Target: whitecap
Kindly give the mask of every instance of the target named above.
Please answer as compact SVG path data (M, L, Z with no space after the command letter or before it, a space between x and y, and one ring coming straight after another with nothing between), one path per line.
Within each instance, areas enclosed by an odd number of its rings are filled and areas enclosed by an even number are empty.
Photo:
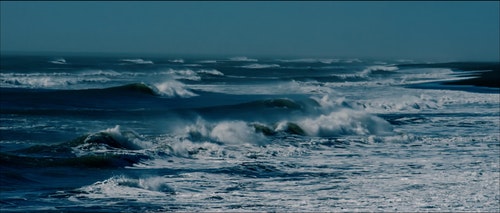
M200 118L198 118L195 124L187 126L183 131L193 140L209 140L226 144L243 144L247 143L249 144L262 143L265 139L264 135L256 132L254 126L244 121L234 120L224 121L213 123L208 122Z
M305 131L307 135L314 136L326 137L348 135L388 135L392 134L393 128L388 122L381 118L362 111L358 111L346 108L345 108L332 112L328 114L313 118L307 118L296 123Z
M61 64L59 65L67 64L66 60L63 58L59 58L51 61L48 61L53 64Z
M189 69L177 70L170 69L165 73L172 76L172 78L177 79L182 79L196 81L200 81L201 79L201 77L196 74L198 73L194 71Z
M175 193L174 189L167 185L168 179L160 176L147 177L135 179L124 176L114 176L103 181L99 181L93 184L79 188L77 191L81 191L82 193L76 195L75 199L89 198L92 199L121 199L147 202L152 200L161 199L165 199L165 194L173 194Z
M157 93L163 96L174 97L188 98L190 97L199 96L187 88L186 89L186 85L180 82L173 80L168 80L161 83L158 83L154 84L155 90L156 88Z
M391 72L399 70L400 69L396 66L390 66L377 65L373 66L370 66L366 68L361 72L361 76L366 76L370 74L375 71L382 71Z

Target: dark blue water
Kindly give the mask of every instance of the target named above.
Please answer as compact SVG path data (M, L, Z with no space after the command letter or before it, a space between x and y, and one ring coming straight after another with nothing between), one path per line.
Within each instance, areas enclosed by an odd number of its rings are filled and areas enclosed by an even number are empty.
M0 210L5 211L66 211L89 212L132 211L427 211L498 211L500 207L500 131L499 111L500 97L498 88L443 85L439 82L472 78L455 69L429 64L413 66L396 61L377 61L353 59L256 59L244 57L224 58L169 58L2 56L0 79Z

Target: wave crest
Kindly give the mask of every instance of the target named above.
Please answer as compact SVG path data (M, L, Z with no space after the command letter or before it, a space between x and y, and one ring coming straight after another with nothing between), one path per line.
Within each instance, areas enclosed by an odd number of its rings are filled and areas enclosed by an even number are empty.
M158 83L154 84L156 91L159 95L171 97L176 97L187 98L191 97L198 96L196 93L192 92L188 89L187 90L186 85L180 82L173 80L169 80L161 83Z
M63 58L58 58L56 59L55 59L51 61L49 61L49 63L63 65L68 64L66 60Z

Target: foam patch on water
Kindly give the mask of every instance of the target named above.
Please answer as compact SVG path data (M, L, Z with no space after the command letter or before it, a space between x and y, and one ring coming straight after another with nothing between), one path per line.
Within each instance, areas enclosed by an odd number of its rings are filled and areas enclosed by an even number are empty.
M164 199L170 195L175 194L175 190L168 185L168 179L163 177L149 177L136 179L124 176L115 176L103 181L99 181L91 185L82 187L76 190L82 192L79 194L71 196L73 200L97 199L103 199L116 200L116 199L139 202L145 202Z
M308 135L326 137L346 135L382 135L391 134L393 130L392 126L388 122L381 118L361 111L357 111L349 109L341 109L341 110L325 115L321 115L315 118L309 118L297 122Z
M111 81L107 76L103 76L93 75L92 77L80 75L76 75L68 73L26 73L28 74L20 73L0 73L0 86L3 87L38 88L65 88L69 86L77 85L82 84L103 84Z

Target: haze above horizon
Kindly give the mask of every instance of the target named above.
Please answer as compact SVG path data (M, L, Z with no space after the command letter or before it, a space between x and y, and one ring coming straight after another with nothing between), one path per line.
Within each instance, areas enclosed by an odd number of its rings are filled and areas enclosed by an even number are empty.
M276 56L303 57L358 57L437 60L482 60L498 61L500 57L500 12L499 2L289 2L95 2L24 2L0 1L0 49L2 53L13 52L94 52L114 54L127 53L138 54Z

